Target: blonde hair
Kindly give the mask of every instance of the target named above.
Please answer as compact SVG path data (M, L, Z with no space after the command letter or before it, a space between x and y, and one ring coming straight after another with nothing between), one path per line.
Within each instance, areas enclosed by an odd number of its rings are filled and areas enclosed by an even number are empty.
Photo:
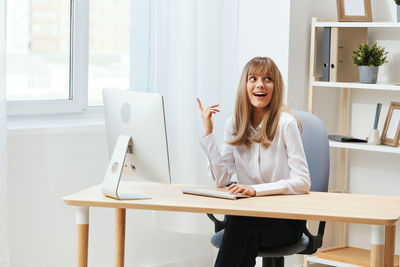
M233 145L247 145L253 142L260 142L264 147L268 147L272 142L278 127L281 112L284 111L291 113L289 109L283 104L284 84L280 71L274 61L268 57L255 57L246 64L243 69L239 83L237 93L234 116L234 139L226 143ZM265 108L270 112L267 112L262 120L260 135L256 139L250 138L249 127L253 109L248 96L247 89L247 83L248 77L253 75L266 77L271 75L274 86L273 94L270 104ZM300 121L296 118L296 119L301 129Z

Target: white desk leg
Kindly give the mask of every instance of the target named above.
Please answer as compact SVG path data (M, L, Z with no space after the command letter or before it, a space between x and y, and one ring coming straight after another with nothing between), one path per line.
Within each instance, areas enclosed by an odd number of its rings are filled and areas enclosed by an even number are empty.
M88 245L89 223L89 207L77 207L76 217L77 231L77 266L80 267L87 267L88 261Z
M370 266L373 267L379 267L384 265L384 255L385 233L385 227L380 225L372 225L371 240L371 245Z
M126 209L119 208L115 208L115 238L116 250L115 254L116 258L116 267L124 267L124 261L125 243L125 239L126 217Z
M384 262L384 266L387 267L394 267L394 262L395 254L394 256L395 250L395 240L396 226L397 225L394 224L390 225L386 225L385 228L385 243Z
M308 255L304 255L303 258L303 267L309 267L310 266L309 263L308 259Z

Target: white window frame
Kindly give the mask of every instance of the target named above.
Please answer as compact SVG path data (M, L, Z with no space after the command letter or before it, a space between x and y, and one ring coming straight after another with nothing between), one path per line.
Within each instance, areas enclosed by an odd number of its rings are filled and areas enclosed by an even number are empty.
M71 0L70 18L70 49L69 53L70 57L69 76L70 85L69 90L69 95L70 99L62 100L36 100L14 101L7 101L7 111L8 115L33 115L46 114L69 113L81 112L87 110L88 86L88 51L89 29L89 1L75 0Z

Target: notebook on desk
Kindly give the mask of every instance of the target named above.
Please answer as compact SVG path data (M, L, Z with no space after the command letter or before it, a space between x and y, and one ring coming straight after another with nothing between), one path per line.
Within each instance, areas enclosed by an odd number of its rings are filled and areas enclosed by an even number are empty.
M232 194L227 191L221 191L210 189L201 189L187 188L182 190L182 192L186 194L191 194L203 196L220 198L229 199L236 200L234 199L241 198L245 198L249 197L248 195L238 194Z

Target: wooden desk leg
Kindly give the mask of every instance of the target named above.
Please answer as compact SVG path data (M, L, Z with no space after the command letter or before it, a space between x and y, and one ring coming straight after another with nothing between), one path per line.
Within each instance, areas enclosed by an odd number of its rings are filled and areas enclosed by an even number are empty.
M116 250L115 254L116 258L116 267L123 267L124 265L125 240L125 236L126 216L126 209L122 209L118 208L115 211L115 234Z
M87 267L88 263L88 245L89 223L89 207L77 207L76 217L77 231L77 266L80 267Z
M373 267L378 267L383 266L384 262L384 253L385 235L384 226L378 225L373 225L371 231L372 229L371 238L371 245L370 266Z
M394 267L394 263L395 243L395 238L396 226L397 225L394 224L390 225L386 225L385 228L385 243L384 262L384 266L387 267Z

